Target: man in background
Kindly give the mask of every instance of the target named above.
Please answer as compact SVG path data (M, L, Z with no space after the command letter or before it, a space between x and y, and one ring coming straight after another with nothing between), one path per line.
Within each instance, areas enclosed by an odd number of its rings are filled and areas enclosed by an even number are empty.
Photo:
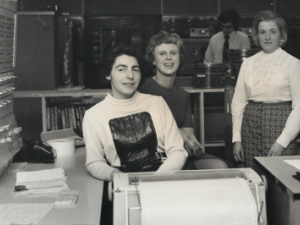
M228 55L229 49L250 49L250 43L249 39L247 35L239 31L239 15L237 11L230 9L226 9L220 13L219 17L218 17L222 31L212 36L209 42L209 45L207 49L205 54L204 63L228 63Z

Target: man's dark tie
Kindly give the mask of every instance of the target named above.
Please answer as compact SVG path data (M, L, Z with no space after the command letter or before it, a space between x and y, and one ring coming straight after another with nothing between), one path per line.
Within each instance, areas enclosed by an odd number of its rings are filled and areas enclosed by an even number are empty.
M229 41L229 36L227 35L223 37L225 38L225 40L223 48L223 63L228 63L229 61L229 54L228 56L229 52L229 44L228 39Z

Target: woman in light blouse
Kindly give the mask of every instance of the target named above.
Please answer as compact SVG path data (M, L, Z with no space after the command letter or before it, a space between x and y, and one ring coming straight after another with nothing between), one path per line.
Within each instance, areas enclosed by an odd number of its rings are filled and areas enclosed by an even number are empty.
M253 38L256 44L262 48L262 51L251 57L244 60L238 78L232 103L233 135L234 148L233 153L235 159L238 163L239 167L255 167L253 160L255 156L270 156L293 155L296 153L296 137L299 133L300 127L300 61L280 48L287 42L287 27L283 18L279 15L271 11L262 11L255 16L253 23Z

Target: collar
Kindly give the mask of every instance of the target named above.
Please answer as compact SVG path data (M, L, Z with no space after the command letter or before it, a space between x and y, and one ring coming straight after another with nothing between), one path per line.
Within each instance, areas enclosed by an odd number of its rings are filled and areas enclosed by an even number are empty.
M282 53L283 53L283 51L280 46L275 52L268 54L262 51L261 52L261 61L270 62L271 62L272 65L281 65L284 59L284 57Z
M229 41L232 37L236 36L237 32L237 31L234 30L233 32L229 34ZM222 33L223 33L224 40L225 39L225 35L223 31Z
M277 74L277 73L280 69L280 67L284 60L285 60L283 52L285 52L280 48L274 52L270 54L267 54L262 51L260 52L256 61L252 75L252 80L255 88L258 89L263 89L270 85L270 81L273 76Z
M119 105L124 106L130 105L136 102L138 99L140 95L140 94L137 90L132 97L128 99L117 99L112 96L110 92L106 94L108 95L106 97L105 99L111 103L115 105Z

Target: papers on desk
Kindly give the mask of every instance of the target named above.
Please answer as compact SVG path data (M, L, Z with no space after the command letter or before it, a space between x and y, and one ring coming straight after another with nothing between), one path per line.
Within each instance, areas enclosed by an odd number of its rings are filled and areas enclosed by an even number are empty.
M283 160L284 162L289 164L293 166L297 169L300 170L300 160Z
M61 168L57 168L53 169L43 170L38 171L20 172L16 173L16 184L13 192L17 195L38 194L57 193L62 190L70 190L66 183L66 178L64 170Z
M79 191L75 190L62 190L64 191L60 191L58 196L56 198L55 204L57 207L64 206L70 206L75 205L78 199Z
M35 224L39 222L54 206L54 204L15 204L11 203L13 204L1 204L0 207L0 224L3 225L9 225L13 224L28 225Z
M244 225L258 225L258 212L256 203L246 180L239 178L231 178L229 179L204 179L194 180L174 181L146 182L140 182L141 219L142 225L187 224L194 225L198 224L213 225L243 224Z

